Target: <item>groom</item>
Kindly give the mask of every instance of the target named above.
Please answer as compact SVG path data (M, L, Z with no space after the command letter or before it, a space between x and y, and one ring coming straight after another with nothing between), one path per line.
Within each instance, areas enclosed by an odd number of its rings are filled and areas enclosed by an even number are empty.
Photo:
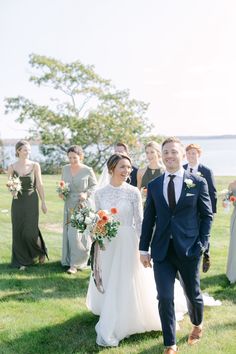
M200 289L199 267L202 254L207 247L213 215L206 181L201 177L190 174L182 168L182 163L184 156L184 149L180 139L171 136L162 143L162 158L167 171L161 176L149 183L139 248L141 262L146 267L151 267L150 259L153 258L156 285L158 296L158 306L162 327L165 349L164 354L177 354L176 337L176 323L174 307L174 284L177 272L184 290L187 301L188 311L193 327L188 339L188 345L196 344L202 335L203 307L203 301ZM147 252L151 245L151 255Z

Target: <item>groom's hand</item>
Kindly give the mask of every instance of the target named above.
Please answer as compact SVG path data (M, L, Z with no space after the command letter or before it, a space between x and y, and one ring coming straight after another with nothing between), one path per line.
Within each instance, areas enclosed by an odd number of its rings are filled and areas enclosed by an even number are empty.
M148 267L152 268L152 265L150 261L151 261L151 256L149 254L145 254L144 256L144 254L140 254L140 260L143 265L146 269Z

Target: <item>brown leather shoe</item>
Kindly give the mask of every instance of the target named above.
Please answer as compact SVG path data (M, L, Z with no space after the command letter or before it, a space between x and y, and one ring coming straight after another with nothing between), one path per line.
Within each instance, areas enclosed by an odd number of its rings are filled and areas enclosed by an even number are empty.
M205 273L209 270L210 266L211 262L210 264L210 257L208 256L203 255L205 256L203 256L202 269L203 273Z
M170 348L166 348L164 351L164 354L176 354L178 351L178 347L176 352L174 349Z
M197 343L200 339L202 336L202 328L196 327L198 326L193 326L192 330L188 338L188 343L189 345L193 345Z

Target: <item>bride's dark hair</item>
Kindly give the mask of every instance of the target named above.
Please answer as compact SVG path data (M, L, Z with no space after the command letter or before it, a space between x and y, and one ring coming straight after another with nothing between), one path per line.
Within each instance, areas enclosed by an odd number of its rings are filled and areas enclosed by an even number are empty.
M131 160L126 154L120 153L113 153L115 154L111 155L107 162L107 166L109 174L111 174L114 170L120 160L125 159L127 159L130 163L130 165L132 165Z

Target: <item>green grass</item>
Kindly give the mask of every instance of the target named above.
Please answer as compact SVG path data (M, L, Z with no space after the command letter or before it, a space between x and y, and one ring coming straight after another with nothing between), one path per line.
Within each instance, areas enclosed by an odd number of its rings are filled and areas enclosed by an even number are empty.
M40 227L49 250L50 260L44 266L38 265L28 268L24 273L10 267L11 245L11 233L10 210L11 198L5 186L6 176L0 175L0 354L37 354L56 353L60 354L81 353L135 353L150 354L163 352L161 332L152 332L144 334L134 335L120 343L119 348L100 348L95 343L96 337L94 327L98 319L86 309L85 299L89 278L89 271L78 272L75 276L70 276L65 273L60 265L61 247L61 232L63 208L63 202L56 196L55 189L59 176L43 176L46 193L48 210L48 215L40 214ZM203 291L222 301L222 307L205 308L204 337L196 347L189 348L186 341L191 326L187 314L180 324L181 328L177 335L181 354L236 353L236 285L230 285L225 275L229 237L229 230L230 214L225 214L219 202L219 209L213 225L211 243L211 251L212 265L208 274L202 274L201 286ZM218 190L225 189L233 177L218 177L217 182Z

